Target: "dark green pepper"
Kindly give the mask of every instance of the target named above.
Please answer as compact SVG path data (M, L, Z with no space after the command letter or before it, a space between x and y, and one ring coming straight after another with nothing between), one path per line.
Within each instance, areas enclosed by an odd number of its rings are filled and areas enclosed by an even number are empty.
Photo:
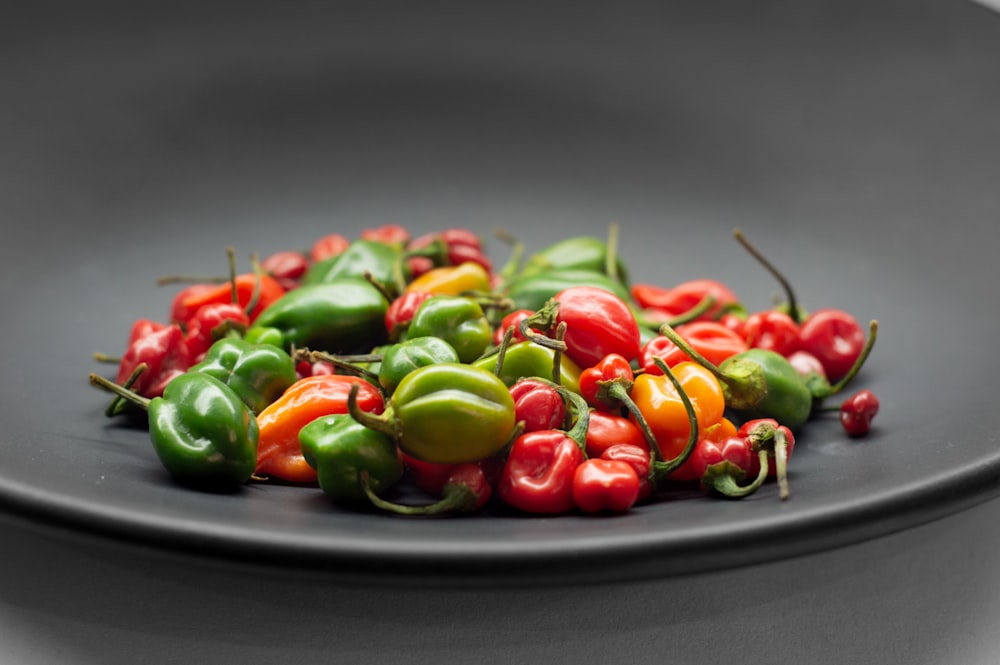
M162 396L148 399L103 377L91 373L90 383L116 393L147 411L150 438L154 449L164 468L180 484L207 491L231 491L251 479L256 467L259 438L258 420L236 393L225 384L207 373L191 372L176 376L166 386Z
M408 374L419 367L443 362L458 363L460 359L455 349L446 341L437 337L425 336L412 338L388 347L383 351L378 373L379 383L386 392L391 394L396 388L399 382Z
M289 351L292 347L317 349L336 354L362 353L388 340L384 320L388 304L385 295L365 278L345 277L332 282L298 287L288 292L262 312L248 331L247 338L260 340L263 335L274 339L272 330L255 333L262 328L280 330L282 334L282 347Z
M368 497L360 478L362 473L367 473L367 485L374 494L382 494L399 481L405 470L396 443L386 434L366 427L347 414L337 414L318 418L299 430L299 441L304 459L317 473L318 483L322 491L338 503L355 504L368 502Z
M537 377L554 382L554 367L556 350L530 341L512 343L505 349L499 375L496 371L499 352L488 355L474 361L472 365L495 373L509 388L521 377ZM559 384L575 393L580 393L579 382L581 368L565 354L560 353Z
M191 367L188 371L209 374L229 386L256 415L282 394L296 379L295 365L290 355L282 349L270 344L256 344L237 338L223 338L212 345L201 362Z
M599 271L584 269L561 269L538 274L533 274L517 277L505 286L505 295L512 301L514 309L528 309L534 311L538 310L551 298L564 289L577 286L592 286L609 291L630 305L634 303L628 289L623 283Z
M426 462L456 464L479 461L495 455L509 443L516 429L514 401L507 386L490 371L462 363L439 363L415 369L402 379L380 416L359 409L353 396L348 400L348 408L353 417L366 426L391 436L404 454Z
M400 286L397 282L400 277L405 280L407 273L400 248L383 242L364 239L357 239L341 253L312 264L302 279L302 285L329 283L348 277L364 278L367 273L395 294Z
M452 346L458 355L460 362L469 363L481 356L492 342L493 329L486 317L481 305L475 300L461 296L451 295L434 295L421 303L415 312L407 331L407 340L422 337L436 337L442 339Z

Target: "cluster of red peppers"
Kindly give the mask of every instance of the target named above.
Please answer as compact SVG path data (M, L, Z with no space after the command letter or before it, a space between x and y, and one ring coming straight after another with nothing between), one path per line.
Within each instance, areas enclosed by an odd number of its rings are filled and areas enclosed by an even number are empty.
M91 383L114 394L106 415L145 413L154 449L169 474L181 484L217 492L249 483L279 482L319 488L340 506L412 515L465 514L487 507L534 514L619 513L662 498L671 487L698 487L717 497L744 498L774 478L782 498L788 497L788 469L797 433L815 415L836 409L849 436L866 435L879 406L874 393L864 389L831 408L824 403L852 382L875 344L876 321L865 331L849 313L834 309L803 311L783 276L737 231L736 238L783 284L788 302L749 312L725 283L696 279L668 288L631 282L616 249L616 226L607 238L569 237L525 258L523 245L513 239L510 261L495 269L476 234L458 227L413 238L406 228L395 224L369 229L353 240L335 233L319 239L308 250L275 252L239 275L231 249L228 278L193 278L174 296L167 321L136 320L123 356L114 380L92 372ZM403 483L417 487L428 499L414 504Z

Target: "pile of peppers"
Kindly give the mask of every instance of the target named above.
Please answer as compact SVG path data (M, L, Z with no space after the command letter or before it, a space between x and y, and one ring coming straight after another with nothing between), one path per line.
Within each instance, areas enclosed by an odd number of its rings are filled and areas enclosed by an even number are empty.
M866 436L879 406L874 393L864 389L831 406L828 401L852 383L875 345L877 321L864 328L846 311L830 308L805 311L784 276L736 229L733 237L781 283L786 301L749 311L725 283L703 277L668 287L631 281L617 248L617 225L605 237L569 237L526 256L523 244L505 235L512 254L504 266L494 267L479 236L467 229L452 228L415 237L401 224L365 229L356 239L330 233L306 249L277 251L240 273L229 247L229 275L216 278L173 276L159 282L180 285L163 320L136 319L122 356L98 355L118 368L114 378L91 372L90 383L110 394L107 417L145 417L154 451L171 479L199 491L232 492L253 484L281 483L324 493L337 507L403 515L459 515L491 510L525 514L621 513L695 489L702 496L742 499L773 483L780 499L787 499L795 439L810 420L837 410L847 437Z

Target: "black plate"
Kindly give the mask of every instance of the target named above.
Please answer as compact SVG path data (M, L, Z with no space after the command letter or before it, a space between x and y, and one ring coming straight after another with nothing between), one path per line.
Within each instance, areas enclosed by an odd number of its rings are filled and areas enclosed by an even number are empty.
M335 9L310 6L135 9L39 12L6 22L0 70L6 93L0 112L0 206L5 232L0 257L4 322L0 503L13 514L125 542L288 568L442 581L615 579L726 567L830 548L922 523L996 496L1000 474L994 343L1000 326L995 259L1000 242L1000 18L977 5L943 1L918 3L651 3L618 7L577 5L570 15L530 4L485 8L412 5ZM86 384L95 351L120 353L133 318L165 318L172 290L154 283L159 274L224 272L227 244L241 255L308 246L318 236L397 221L418 233L463 225L481 233L498 263L508 255L491 231L504 227L535 249L566 235L603 235L612 220L621 224L621 250L636 280L668 285L699 276L726 280L752 309L769 307L778 285L730 239L738 226L791 278L805 307L835 306L881 324L879 341L856 386L874 388L883 403L871 436L851 441L832 417L820 419L801 432L792 467L790 500L781 503L772 484L742 502L692 496L635 509L625 516L538 518L506 515L433 520L350 513L333 507L314 489L255 484L230 497L178 489L165 478L142 432L103 417L106 396Z

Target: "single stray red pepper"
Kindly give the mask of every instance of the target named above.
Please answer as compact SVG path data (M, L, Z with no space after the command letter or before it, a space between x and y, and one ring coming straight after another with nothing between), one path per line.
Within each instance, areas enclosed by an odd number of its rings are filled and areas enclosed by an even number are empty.
M576 468L572 483L573 499L577 508L586 513L608 512L617 513L625 512L635 504L639 496L640 480L634 467L626 461L600 458L591 458L584 461Z

